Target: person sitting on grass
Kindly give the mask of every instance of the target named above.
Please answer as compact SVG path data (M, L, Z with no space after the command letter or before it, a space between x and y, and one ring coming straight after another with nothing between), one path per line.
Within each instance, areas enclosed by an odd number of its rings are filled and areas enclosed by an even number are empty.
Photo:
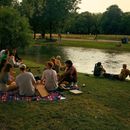
M7 63L7 65L6 63L1 71L0 76L0 91L7 91L12 90L17 88L16 85L15 79L13 74L14 74L13 68L12 65Z
M12 53L14 54L15 60L17 62L22 62L22 60L18 55L17 50L18 49L14 48Z
M127 69L127 65L125 64L122 65L123 69L122 67L120 74L113 74L105 73L104 76L106 78L116 80L124 81L127 77L129 75L130 78L130 70Z
M53 56L50 60L50 62L54 63L53 64L53 68L52 69L56 71L58 74L60 70L60 68L59 64L57 64L57 59L54 57Z
M122 67L124 68L122 68L120 73L119 76L120 81L121 80L125 80L129 74L129 78L130 76L130 70L127 69L127 65L125 64L124 63Z
M13 53L10 53L8 60L9 63L14 67L19 67L20 63L21 64L23 63L19 61L17 63L16 61Z
M54 91L58 88L58 82L57 75L56 71L52 69L54 64L52 62L48 62L46 65L46 70L44 70L42 76L41 81L44 82L46 90L49 92Z
M67 60L65 63L66 67L65 71L61 77L60 76L59 84L62 84L63 82L67 82L71 85L69 86L77 86L77 73L76 69L73 65L72 61L71 60Z
M95 64L94 71L94 76L98 77L103 76L104 73L106 73L106 71L103 67L101 63L102 62L99 62Z
M2 72L3 68L4 68L8 61L5 59L3 59L0 64L0 72Z
M9 50L7 48L3 53L1 57L0 58L0 64L2 60L8 60L9 56Z
M19 67L21 72L16 78L16 84L19 90L19 95L22 96L35 96L35 86L36 88L35 84L36 86L36 81L32 73L31 72L27 72L26 69L26 65L25 64L21 64Z

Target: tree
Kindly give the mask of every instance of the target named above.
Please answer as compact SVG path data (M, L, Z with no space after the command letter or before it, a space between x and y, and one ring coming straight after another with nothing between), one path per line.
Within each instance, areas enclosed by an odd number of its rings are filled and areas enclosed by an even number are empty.
M101 22L102 14L100 13L96 14L94 14L92 15L93 19L93 25L91 30L92 32L91 33L95 35L95 39L97 39L97 35L101 32Z
M0 0L0 6L16 6L14 5L19 3L19 1L17 0Z
M13 0L0 0L0 6L10 6L12 4Z
M22 0L21 4L20 5L19 10L22 16L26 16L29 20L29 22L31 26L34 33L34 40L36 36L36 33L43 32L44 29L42 25L43 23L43 19L42 15L44 10L44 6L45 0Z
M74 14L71 19L72 19L71 24L69 25L71 25L69 29L67 30L71 33L80 34L88 34L92 33L93 25L94 27L93 15L89 12L84 12L80 14Z
M122 18L121 25L121 30L122 34L126 34L129 35L130 33L130 27L129 29L130 25L130 12L126 12L128 13L124 13Z
M44 23L48 30L50 34L50 39L52 39L52 32L57 31L57 27L58 28L58 32L61 28L63 28L65 21L67 18L70 12L75 11L76 11L78 2L80 2L80 0L46 0L45 3L45 7L43 15L44 19Z
M79 15L77 12L72 12L72 14L71 12L65 22L63 30L65 34L66 33L69 32L70 33L74 33L75 31L75 24L76 20Z
M29 25L27 19L25 17L21 17L17 10L7 7L3 7L5 8L0 8L0 21L1 19L0 24L0 49L20 47L26 47L30 43L32 38L31 37L31 30L29 29Z
M103 16L101 22L102 20L101 24L102 28L102 33L107 34L120 34L120 26L121 20L123 13L120 8L116 5L114 5L110 6L108 9L107 7L107 11L103 13Z

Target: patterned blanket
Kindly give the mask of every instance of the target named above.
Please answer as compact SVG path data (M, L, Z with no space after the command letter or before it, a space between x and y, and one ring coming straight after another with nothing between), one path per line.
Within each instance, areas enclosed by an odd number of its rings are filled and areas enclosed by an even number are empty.
M0 92L0 102L5 102L20 101L28 101L26 102L35 101L41 101L42 100L47 101L51 101L62 100L63 98L63 96L58 92L51 92L48 96L44 97L36 96L21 96L16 92L18 91L10 91L8 92Z

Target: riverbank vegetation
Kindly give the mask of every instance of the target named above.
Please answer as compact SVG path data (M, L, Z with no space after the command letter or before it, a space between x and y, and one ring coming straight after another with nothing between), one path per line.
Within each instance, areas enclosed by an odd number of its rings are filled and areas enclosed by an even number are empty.
M113 41L117 41L121 42L121 39L126 37L126 38L130 39L130 36L128 35L105 35L101 34L97 35L96 39L95 39L95 35L91 34L87 35L89 34L61 34L62 38L71 39L75 39L79 40L77 39L89 40L96 40L94 41L99 40L106 40ZM52 34L53 39L54 38L58 38L58 34ZM37 39L42 38L40 34L37 34L36 37ZM48 38L49 36L49 34L45 34L45 37Z
M39 45L42 46L50 45L55 46L64 46L79 47L89 48L102 49L112 50L121 51L126 51L130 52L130 44L121 44L121 42L117 42L111 41L112 42L108 41L103 41L97 40L99 41L94 40L86 41L88 40L84 40L80 39L82 40L70 39L63 39L60 45L58 41L54 42L50 42L43 40L35 40L34 43L35 46Z
M130 86L129 88L130 81L123 81L125 82L109 80L101 78L96 78L91 75L90 76L83 74L78 74L78 83L80 87L84 94L79 95L73 95L67 91L63 92L63 95L66 96L66 100L56 101L52 102L46 101L42 101L38 102L34 101L30 102L25 102L21 101L16 102L0 103L0 124L1 128L9 130L19 130L17 129L26 130L24 129L32 130L36 129L41 130L43 129L48 130L52 129L55 130L71 130L75 129L86 130L100 130L100 129L104 130L108 129L109 130L130 130L130 115L129 117L130 109L130 97L129 99ZM35 62L27 61L23 61L29 66L39 66L42 71L43 65L37 64ZM86 86L82 88L82 84L86 84ZM35 75L35 70L32 69L32 71Z

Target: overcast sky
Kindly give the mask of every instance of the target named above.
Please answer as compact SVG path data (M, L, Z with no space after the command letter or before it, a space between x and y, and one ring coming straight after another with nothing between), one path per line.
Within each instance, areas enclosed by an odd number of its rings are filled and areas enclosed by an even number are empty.
M117 4L122 11L125 12L130 12L130 0L82 0L82 2L79 6L81 9L78 11L81 12L88 11L92 13L95 13L102 12L106 11L106 7L107 9L110 5Z
M80 0L82 1L80 5L79 4L80 9L79 12L81 12L88 11L92 13L96 13L101 12L101 13L107 10L105 9L114 4L117 4L122 11L125 12L130 12L130 0ZM18 0L21 1L23 0Z

